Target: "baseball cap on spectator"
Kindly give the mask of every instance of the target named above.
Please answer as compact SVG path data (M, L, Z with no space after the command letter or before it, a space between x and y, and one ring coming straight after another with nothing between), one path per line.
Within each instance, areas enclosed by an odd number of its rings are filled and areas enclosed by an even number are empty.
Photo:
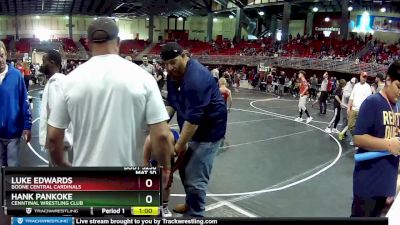
M90 42L98 43L102 43L108 41L116 39L118 36L119 30L117 25L114 20L110 18L102 17L95 20L89 25L87 32L88 32L88 38Z
M352 82L350 83L354 83L352 84L356 83L356 78L354 77L350 80Z
M165 61L172 59L182 54L183 53L183 49L180 45L175 42L169 42L163 46L161 50L161 54L160 55L162 60Z

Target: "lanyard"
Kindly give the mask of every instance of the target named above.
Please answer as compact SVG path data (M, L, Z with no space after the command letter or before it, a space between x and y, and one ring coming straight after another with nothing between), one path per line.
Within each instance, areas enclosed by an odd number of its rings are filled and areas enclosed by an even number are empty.
M396 113L395 113L392 106L385 93L384 94L382 90L381 89L380 93L384 98L387 102L392 112L395 117L396 121L396 125L398 128L399 124L399 120L398 122L396 115L399 111L397 103L396 104Z

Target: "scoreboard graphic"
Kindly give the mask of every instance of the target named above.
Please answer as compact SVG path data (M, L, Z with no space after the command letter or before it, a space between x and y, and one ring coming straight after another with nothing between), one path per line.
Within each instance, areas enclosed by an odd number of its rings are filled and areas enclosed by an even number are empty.
M161 180L162 178L160 169L156 167L134 167L112 168L13 168L2 168L2 204L5 212L9 215L20 216L28 215L37 216L41 215L72 216L100 216L111 215L134 216L155 216L159 215L159 208L161 204Z

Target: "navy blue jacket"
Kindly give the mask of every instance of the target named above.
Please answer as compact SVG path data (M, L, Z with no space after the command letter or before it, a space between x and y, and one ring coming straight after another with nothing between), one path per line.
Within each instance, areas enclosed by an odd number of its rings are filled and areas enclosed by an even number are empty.
M214 142L219 140L225 136L227 121L227 110L225 102L213 77L209 71L196 60L190 59L187 64L183 79L183 80L179 82L172 80L168 75L167 82L168 96L167 98L170 106L174 108L177 114L178 125L182 131L184 120L199 126L192 139L193 141L202 142Z
M23 77L20 72L15 68L9 64L8 71L0 87L0 138L9 139L17 138L21 137L23 130L30 130L32 125L31 115L29 103L27 96L27 92L24 81Z

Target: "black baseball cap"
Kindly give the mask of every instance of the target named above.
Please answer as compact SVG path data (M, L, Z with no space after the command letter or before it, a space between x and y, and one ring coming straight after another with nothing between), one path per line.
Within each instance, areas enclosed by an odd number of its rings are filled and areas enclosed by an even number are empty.
M183 53L183 49L178 43L174 42L169 42L162 47L160 57L161 55L161 59L164 61L172 59L182 54Z
M90 42L99 43L100 43L116 39L118 36L119 30L117 25L113 19L105 17L101 17L93 21L89 26L87 31L88 33L88 38Z

